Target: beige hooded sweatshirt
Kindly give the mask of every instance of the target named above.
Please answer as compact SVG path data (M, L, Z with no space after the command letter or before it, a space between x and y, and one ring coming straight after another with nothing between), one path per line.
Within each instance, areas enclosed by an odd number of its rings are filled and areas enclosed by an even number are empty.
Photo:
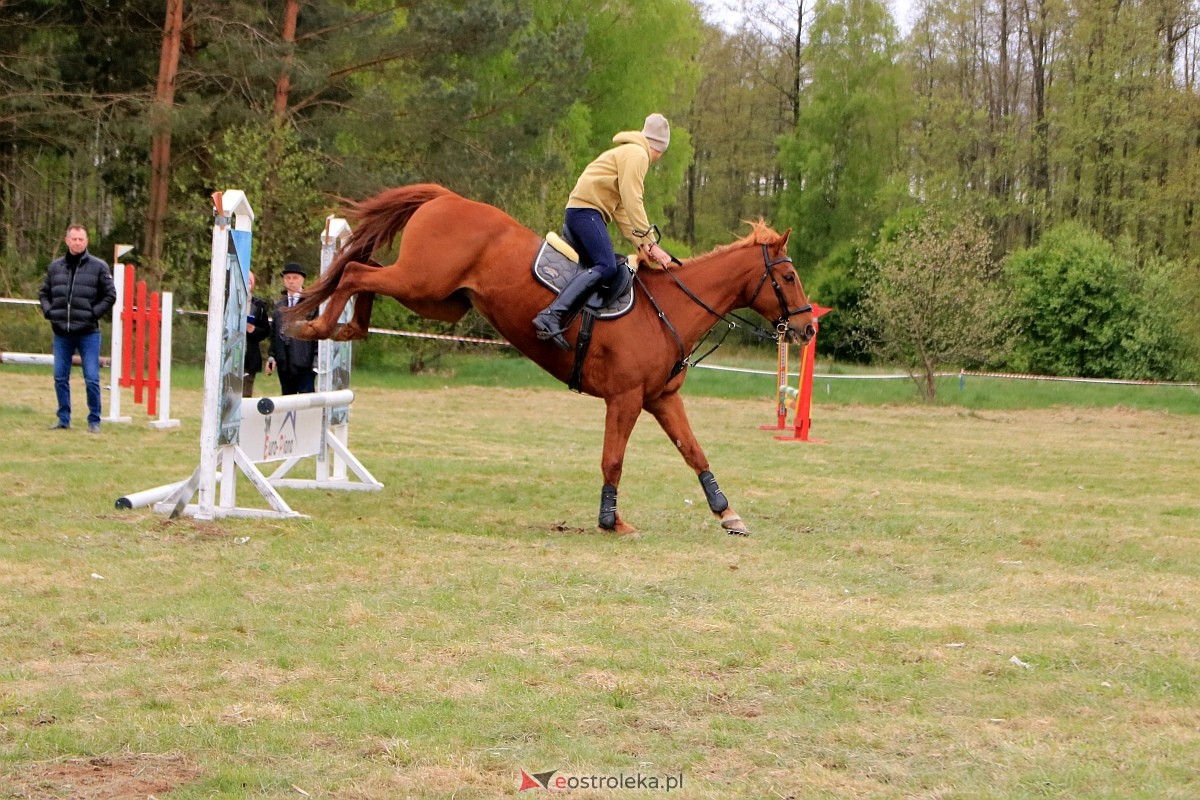
M641 131L623 131L612 138L616 146L602 153L584 169L568 199L567 208L590 208L600 212L606 223L615 219L623 235L636 245L651 244L651 238L634 235L634 230L648 231L650 225L643 205L644 179L650 165L650 145Z

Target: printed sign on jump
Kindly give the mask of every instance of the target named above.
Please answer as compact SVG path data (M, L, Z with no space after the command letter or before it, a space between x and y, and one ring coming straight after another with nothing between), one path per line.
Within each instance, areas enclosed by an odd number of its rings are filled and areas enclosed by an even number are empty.
M257 413L244 414L241 421L240 438L241 447L254 462L280 461L295 457L310 457L319 454L321 441L322 408L308 408L264 415Z

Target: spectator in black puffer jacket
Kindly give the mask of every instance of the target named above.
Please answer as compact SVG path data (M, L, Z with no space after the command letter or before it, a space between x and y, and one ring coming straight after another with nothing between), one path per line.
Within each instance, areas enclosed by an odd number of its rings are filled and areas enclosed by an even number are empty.
M116 300L116 291L108 264L86 251L89 241L86 229L74 223L68 227L65 237L68 253L50 264L39 295L43 315L51 324L53 332L54 382L58 404L57 421L50 429L69 429L71 420L70 370L75 352L79 354L84 378L88 408L88 431L99 434L101 415L100 360L101 338L99 320L110 311Z

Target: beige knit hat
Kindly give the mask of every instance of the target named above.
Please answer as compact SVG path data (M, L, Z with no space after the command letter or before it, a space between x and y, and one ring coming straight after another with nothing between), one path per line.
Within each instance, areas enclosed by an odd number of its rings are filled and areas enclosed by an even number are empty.
M662 115L658 113L653 113L646 117L642 133L652 148L663 153L668 147L670 140L670 128L668 120Z

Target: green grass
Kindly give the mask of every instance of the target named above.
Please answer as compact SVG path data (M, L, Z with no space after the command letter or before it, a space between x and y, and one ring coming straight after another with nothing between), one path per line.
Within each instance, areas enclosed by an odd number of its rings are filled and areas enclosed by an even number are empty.
M136 424L48 434L54 396L46 371L4 370L0 422L6 432L1 472L7 500L0 536L0 798L202 797L487 798L516 796L521 770L572 775L684 775L686 798L1119 798L1189 798L1200 792L1199 607L1200 431L1194 409L1144 410L1099 401L1107 387L1081 386L1094 402L992 408L819 398L813 429L827 444L780 443L758 428L771 413L770 393L736 388L740 377L694 371L688 409L722 487L756 534L747 540L720 534L694 477L649 418L634 429L621 488L621 512L643 531L638 539L596 534L603 404L554 386L519 359L467 358L434 376L360 371L350 447L386 487L381 493L283 492L310 520L201 522L112 509L117 495L185 477L198 463L199 370L181 368L174 403L184 428L171 433ZM569 797L663 797L663 791L586 789Z

